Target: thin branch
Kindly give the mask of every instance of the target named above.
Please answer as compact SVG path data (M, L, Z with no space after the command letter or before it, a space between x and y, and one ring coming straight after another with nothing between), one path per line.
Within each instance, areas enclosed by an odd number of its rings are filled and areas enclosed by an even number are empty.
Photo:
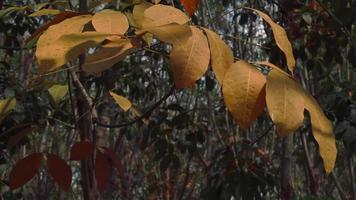
M150 116L152 112L162 104L166 99L172 95L175 89L175 86L173 85L167 94L166 94L157 102L146 112L142 115L129 122L115 125L102 124L104 123L100 122L98 118L93 119L93 123L97 124L99 126L107 128L120 128L124 127L129 126L138 122Z
M345 192L344 192L338 179L337 178L337 177L333 171L332 170L331 174L333 181L334 181L337 188L339 192L339 194L342 200L347 200L347 198Z

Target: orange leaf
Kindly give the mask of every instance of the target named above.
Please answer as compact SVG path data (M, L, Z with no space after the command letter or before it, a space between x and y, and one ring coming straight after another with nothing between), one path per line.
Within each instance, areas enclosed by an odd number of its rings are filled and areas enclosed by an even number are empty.
M48 160L47 161L49 173L50 173L55 181L59 186L59 187L65 191L69 191L70 189L72 178L72 174L70 166L68 166L66 162L62 159L56 155L52 154L48 154L47 156Z
M95 14L92 19L92 23L96 31L99 32L110 33L123 35L128 30L129 26L128 20L126 16L120 12L112 10L107 9Z
M144 28L165 25L173 23L182 24L186 24L189 20L188 16L186 16L183 12L178 9L174 8L175 7L159 4L147 8L146 11L145 9L142 25Z
M227 71L224 78L222 88L223 86L223 92L225 104L232 114L234 118L239 125L244 128L248 128L251 124L262 112L265 106L265 88L266 80L265 76L252 65L244 61L238 61L231 66Z
M210 53L208 41L202 31L195 27L191 26L192 35L185 43L181 44L173 44L173 48L170 57L170 65L172 69L175 85L177 89L181 89L185 87L194 88L195 82L203 76L206 71L207 71L210 59Z
M192 16L196 10L199 2L198 0L180 0L181 4L182 4L189 15L190 16Z
M41 153L34 153L18 161L15 166L12 170L10 174L9 183L10 189L13 190L17 188L22 186L34 177L38 172L41 165L42 157L43 159L43 154Z
M214 72L217 80L222 84L224 76L229 67L233 64L234 60L233 54L229 46L214 32L208 29L204 29L208 38L210 48L211 56L211 65Z
M280 136L285 136L292 133L299 127L302 125L304 117L304 103L303 98L304 90L297 82L286 75L277 70L272 69L269 73L267 77L266 94L266 99L268 110L272 120L276 126L277 132Z
M105 190L107 187L109 182L110 176L110 167L108 157L99 151L97 151L95 163L95 176L97 183L98 188L101 192Z
M93 155L95 148L95 147L92 143L86 142L78 142L72 147L71 151L70 160L84 160L88 159Z

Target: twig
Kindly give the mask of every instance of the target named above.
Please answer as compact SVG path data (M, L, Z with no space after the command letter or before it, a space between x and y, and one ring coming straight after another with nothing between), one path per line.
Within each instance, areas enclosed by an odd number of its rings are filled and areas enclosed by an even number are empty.
M153 111L167 99L167 98L172 95L175 89L175 86L173 85L167 94L166 94L157 102L146 112L142 115L129 122L115 125L102 124L104 123L100 122L98 118L95 118L93 121L93 123L97 124L99 126L107 128L120 128L124 127L129 126L138 122L145 118L149 117Z

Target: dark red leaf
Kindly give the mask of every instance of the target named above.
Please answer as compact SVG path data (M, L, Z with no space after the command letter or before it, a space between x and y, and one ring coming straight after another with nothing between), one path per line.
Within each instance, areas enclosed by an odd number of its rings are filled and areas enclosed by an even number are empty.
M116 169L120 176L121 175L123 174L123 167L121 162L118 158L116 154L113 150L107 148L103 148L106 150L104 152L107 157L109 157L113 165Z
M70 189L72 178L72 172L70 166L68 166L66 162L62 159L56 155L52 154L48 154L48 161L47 159L48 168L49 172L55 181L63 191L69 191Z
M191 16L192 16L196 10L197 9L199 0L180 0L181 4L183 5L185 10L186 10L190 17Z
M92 143L86 142L78 142L72 147L71 151L70 160L84 160L91 159L89 158L93 155L95 148L95 147Z
M38 172L41 165L42 157L43 159L43 154L41 153L33 153L22 159L17 162L15 166L12 170L10 174L9 183L10 189L13 190L17 188L22 186L34 177Z
M110 174L110 164L107 156L102 153L98 151L97 151L95 163L95 176L97 184L99 191L103 191L106 189L109 182Z

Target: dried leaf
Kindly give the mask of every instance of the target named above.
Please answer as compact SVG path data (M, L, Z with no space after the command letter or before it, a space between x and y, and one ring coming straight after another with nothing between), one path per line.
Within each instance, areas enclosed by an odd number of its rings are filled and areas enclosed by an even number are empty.
M200 0L180 0L181 4L183 5L185 10L186 10L190 17L191 16L192 16L197 9L199 1Z
M97 151L95 163L95 176L97 184L99 191L104 192L107 187L109 182L110 176L110 164L107 156L102 153L99 151Z
M147 9L154 5L148 2L144 1L143 2L135 6L133 10L133 17L135 21L135 26L136 24L137 28L142 28L142 25L144 17L144 13L146 9Z
M192 33L191 28L187 25L172 24L168 24L168 25L146 28L142 30L137 32L136 34L139 35L145 34L147 32L151 33L155 36L161 41L169 43L174 45L175 46L181 46L185 45L192 35Z
M61 13L61 11L56 9L43 9L36 11L29 15L31 17L35 17L47 15L56 15L60 13Z
M276 70L271 70L268 75L267 79L266 92L266 100L269 114L277 129L277 133L281 136L285 136L292 133L299 127L302 125L304 117L304 104L303 97L304 91L302 87L295 81L286 75Z
M13 190L18 188L22 186L34 177L39 171L40 166L42 161L43 155L42 153L33 153L22 159L18 161L10 173L9 182L10 189Z
M172 69L175 85L178 90L185 87L194 88L195 82L203 76L206 71L207 71L210 59L210 53L208 41L202 31L195 27L191 27L192 36L184 43L179 45L174 42L173 47L170 57L170 65Z
M75 143L71 150L70 156L70 160L85 160L90 159L94 152L95 148L94 144L87 142L78 142L76 143Z
M294 72L295 62L295 58L294 58L292 46L289 40L286 32L283 27L282 27L276 23L266 14L260 11L255 9L250 9L258 13L260 17L261 17L271 26L274 36L277 46L284 52L287 62L288 69L293 73Z
M227 71L223 80L223 86L222 84L224 100L227 107L232 114L234 118L239 125L244 128L250 127L251 123L263 112L265 105L265 88L266 80L265 76L252 65L244 61L238 61L231 66Z
M55 181L59 186L61 189L68 192L70 189L72 178L72 174L70 166L62 159L56 155L52 154L48 154L47 156L48 160L47 159L48 168L49 172Z
M66 60L62 58L61 62L56 63L54 60L59 57L57 53L62 54L59 56L63 56L63 47L59 46L53 42L55 42L64 35L66 35L74 33L78 33L82 32L84 25L90 21L92 17L89 15L81 15L83 16L78 16L67 19L62 22L52 26L48 28L46 32L42 34L37 43L36 56L39 65L39 69L40 73L45 73L53 70L65 64L66 64ZM59 48L60 52L57 52Z
M68 85L54 85L48 89L49 94L50 94L52 99L55 104L58 104L65 96L68 92Z
M127 18L123 13L116 11L107 9L95 14L92 19L92 23L96 31L99 32L109 33L123 35L125 34L129 27L128 19Z
M101 49L92 54L87 56L85 63L83 66L83 70L88 73L95 74L96 74L111 68L112 66L121 61L128 55L133 52L136 48L132 45L131 40L125 39L121 39L104 45Z
M39 27L30 37L26 39L25 43L29 43L31 41L36 38L51 26L59 23L69 18L75 17L76 16L81 15L83 14L71 11L65 11L57 15L49 22Z
M56 69L77 58L80 54L85 53L88 48L97 46L106 39L105 38L112 35L108 33L90 32L85 32L83 33L75 33L64 35L46 47L38 47L37 48L37 61L38 59L40 72L47 72L52 71ZM43 54L44 48L47 52L44 56ZM38 52L39 48L40 48L41 54L40 56Z
M188 16L187 16L181 11L171 6L161 5L163 4L159 4L157 5L151 6L151 7L145 10L142 25L144 28L165 25L173 23L182 24L186 24L189 20Z
M114 99L115 101L125 112L129 110L132 106L131 100L130 102L127 98L126 98L113 92L110 92L110 94Z
M305 107L308 111L311 117L312 131L313 135L319 146L319 153L323 160L325 170L328 175L333 169L336 161L337 151L335 137L333 133L333 128L331 123L324 114L322 110L315 99L310 95L305 93L304 97L304 101Z
M233 54L229 46L214 32L208 29L203 29L206 33L209 43L211 55L211 65L216 77L218 81L222 84L225 74L229 67L233 64L234 60Z

